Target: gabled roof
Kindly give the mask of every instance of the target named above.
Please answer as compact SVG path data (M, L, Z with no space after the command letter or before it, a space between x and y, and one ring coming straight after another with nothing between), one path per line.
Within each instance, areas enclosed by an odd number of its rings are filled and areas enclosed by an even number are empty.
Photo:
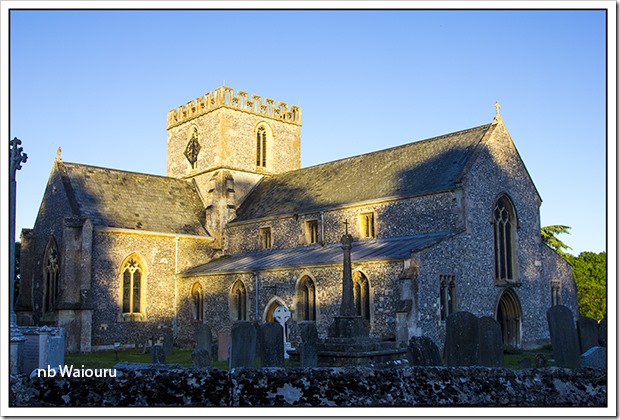
M411 197L454 189L474 149L490 128L491 124L481 126L400 146L267 177L254 189L238 209L235 222L278 216L298 214L339 207L343 205L388 198L398 198Z
M204 236L209 234L200 222L204 219L204 206L197 191L191 182L174 178L117 170L66 162L58 159L55 164L67 193L72 208L79 216L90 218L94 227L107 227L129 229L163 233Z
M342 264L343 258L343 252L340 244L330 244L325 246L306 247L264 251L220 257L207 263L190 269L180 275L185 276L214 275L220 274L243 273L274 269L284 269ZM452 231L414 236L366 241L360 241L352 243L351 258L354 263L372 261L401 260L409 258L411 253L433 245L453 235Z

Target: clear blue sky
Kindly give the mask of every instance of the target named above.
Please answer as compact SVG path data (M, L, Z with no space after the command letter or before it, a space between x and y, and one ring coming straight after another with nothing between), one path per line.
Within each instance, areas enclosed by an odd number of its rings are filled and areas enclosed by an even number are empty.
M542 197L541 223L571 225L571 234L560 238L573 248L572 253L606 250L606 16L604 11L428 11L412 10L384 11L165 11L12 11L10 17L10 138L20 137L29 159L18 174L17 238L21 228L33 226L58 146L65 161L164 175L166 159L166 112L222 85L301 106L303 114L302 141L302 166L312 165L489 123L495 115L494 101L501 103L501 114Z

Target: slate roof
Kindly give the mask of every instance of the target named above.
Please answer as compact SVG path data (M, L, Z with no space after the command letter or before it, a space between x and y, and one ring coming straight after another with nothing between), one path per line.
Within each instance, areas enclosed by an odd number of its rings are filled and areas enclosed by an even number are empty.
M95 227L107 227L131 229L164 233L208 236L208 233L200 221L204 220L204 206L197 191L191 182L174 178L110 169L67 162L56 160L57 167L75 213L80 216L90 218Z
M342 264L343 254L340 244L331 244L324 246L306 247L241 254L220 257L202 265L194 267L181 274L183 276L209 275L239 273L243 273L271 269L288 269L298 267L305 267ZM435 244L453 235L452 231L406 237L353 242L351 256L353 262L396 260L402 260L409 257L412 251L417 251Z
M492 124L477 127L388 149L284 173L265 178L253 191L238 209L235 221L243 221L267 217L298 214L323 210L348 204L392 197L410 197L453 189L463 173L463 170L475 147L481 140Z

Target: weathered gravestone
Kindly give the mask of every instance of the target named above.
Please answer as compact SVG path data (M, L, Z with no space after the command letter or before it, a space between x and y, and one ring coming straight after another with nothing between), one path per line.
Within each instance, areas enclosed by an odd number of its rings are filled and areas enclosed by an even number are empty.
M436 344L428 336L415 336L410 338L407 350L407 358L411 366L442 366L442 363L439 350Z
M310 368L317 367L318 363L318 346L319 340L315 322L309 321L303 321L299 323L301 340L300 347L300 357L301 367L306 368Z
M607 319L606 315L605 315L598 325L598 342L599 346L603 347L607 347Z
M502 336L501 327L499 323L492 317L485 316L478 319L479 327L479 340L478 357L479 365L489 367L504 367L504 360Z
M229 364L229 369L237 367L255 367L256 352L257 344L257 336L256 329L253 323L249 321L238 321L233 324L231 332L231 340Z
M212 362L212 334L208 324L200 324L195 327L194 336L196 344L195 350L192 353L192 360L194 368L203 368L210 367Z
M229 357L230 348L231 334L230 330L222 330L218 332L217 339L217 356L219 361L227 361Z
M162 345L160 345L156 344L156 345L151 346L150 352L151 358L151 363L156 364L165 364L166 362L166 355Z
M163 348L165 355L169 355L173 354L173 346L174 340L173 335L171 331L166 331L163 336Z
M261 367L284 367L284 339L282 326L276 322L268 322L261 325L259 329L260 341L260 351Z
M572 312L568 307L561 305L555 305L548 309L547 314L547 318L555 362L558 367L575 368L579 367L580 361L580 356L579 347L575 325Z
M446 322L446 333L445 350L446 366L474 366L478 364L479 338L479 327L478 318L469 312L459 311L449 315Z
M585 367L601 369L607 369L607 361L606 348L602 347L596 346L591 348L581 355L580 360L580 366Z
M580 350L582 354L592 347L598 346L598 324L597 320L592 318L580 317L577 321L577 333L579 342Z

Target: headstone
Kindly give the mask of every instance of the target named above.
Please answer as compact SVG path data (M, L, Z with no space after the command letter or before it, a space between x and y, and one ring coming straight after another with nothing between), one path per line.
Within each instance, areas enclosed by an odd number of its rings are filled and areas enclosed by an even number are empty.
M162 345L152 345L150 351L151 359L151 363L156 364L165 364L166 362L166 355L164 349Z
M57 368L60 365L64 365L64 329L59 327L47 327L49 326L33 327L21 327L25 340L22 346L22 362L21 370L24 372L30 372L38 368L47 368L49 366Z
M205 350L211 352L212 350L212 335L211 330L208 325L209 324L202 324L196 325L194 332L195 348L197 350Z
M276 322L278 322L282 327L283 340L284 344L284 348L283 352L284 358L288 358L288 353L286 353L286 349L290 349L291 348L290 344L287 339L287 323L291 316L290 310L284 305L279 305L274 311L273 316Z
M169 355L173 354L173 346L174 340L172 332L168 331L164 333L163 338L163 347L165 355Z
M599 346L603 347L607 347L607 319L606 315L605 315L598 325L598 342Z
M518 364L519 368L523 369L527 369L532 368L532 364L530 359L526 357L525 357L518 360Z
M580 356L579 347L575 325L572 312L568 307L561 305L555 305L548 309L547 314L547 318L553 351L555 362L558 367L575 368L579 367L580 361Z
M607 361L606 348L602 347L596 346L591 348L581 355L580 362L580 366L583 367L602 369L607 369Z
M598 346L598 324L597 320L592 318L580 317L577 321L577 333L579 341L580 349L580 353L584 353L592 347Z
M301 340L300 347L300 362L302 368L313 368L318 366L318 344L319 343L318 334L316 327L316 323L312 321L303 321L299 323Z
M540 353L538 353L535 355L536 367L538 368L542 368L547 366L547 358L544 354Z
M475 366L478 362L479 331L478 318L469 312L459 311L449 315L446 322L446 340L445 344L446 366Z
M64 365L64 353L65 351L64 334L53 331L48 338L47 353L47 363L51 366L55 367L57 366Z
M217 345L217 356L219 361L228 361L230 348L231 334L229 330L222 330L218 332Z
M233 324L231 335L231 343L230 350L229 369L237 367L255 367L256 352L257 344L256 329L252 322L248 321L238 321Z
M191 353L193 367L199 369L207 368L211 367L212 360L212 356L210 351L196 349Z
M192 362L194 368L207 368L211 366L212 360L212 335L208 324L200 324L196 326L194 331L195 349L192 353Z
M260 326L260 351L261 367L284 367L284 339L282 326L276 322L268 322Z
M503 345L501 327L499 323L492 317L485 316L478 319L479 327L479 351L478 358L480 366L493 367L504 367L504 362Z
M442 366L442 363L439 350L436 344L428 336L415 336L410 338L408 345L407 357L411 366Z

